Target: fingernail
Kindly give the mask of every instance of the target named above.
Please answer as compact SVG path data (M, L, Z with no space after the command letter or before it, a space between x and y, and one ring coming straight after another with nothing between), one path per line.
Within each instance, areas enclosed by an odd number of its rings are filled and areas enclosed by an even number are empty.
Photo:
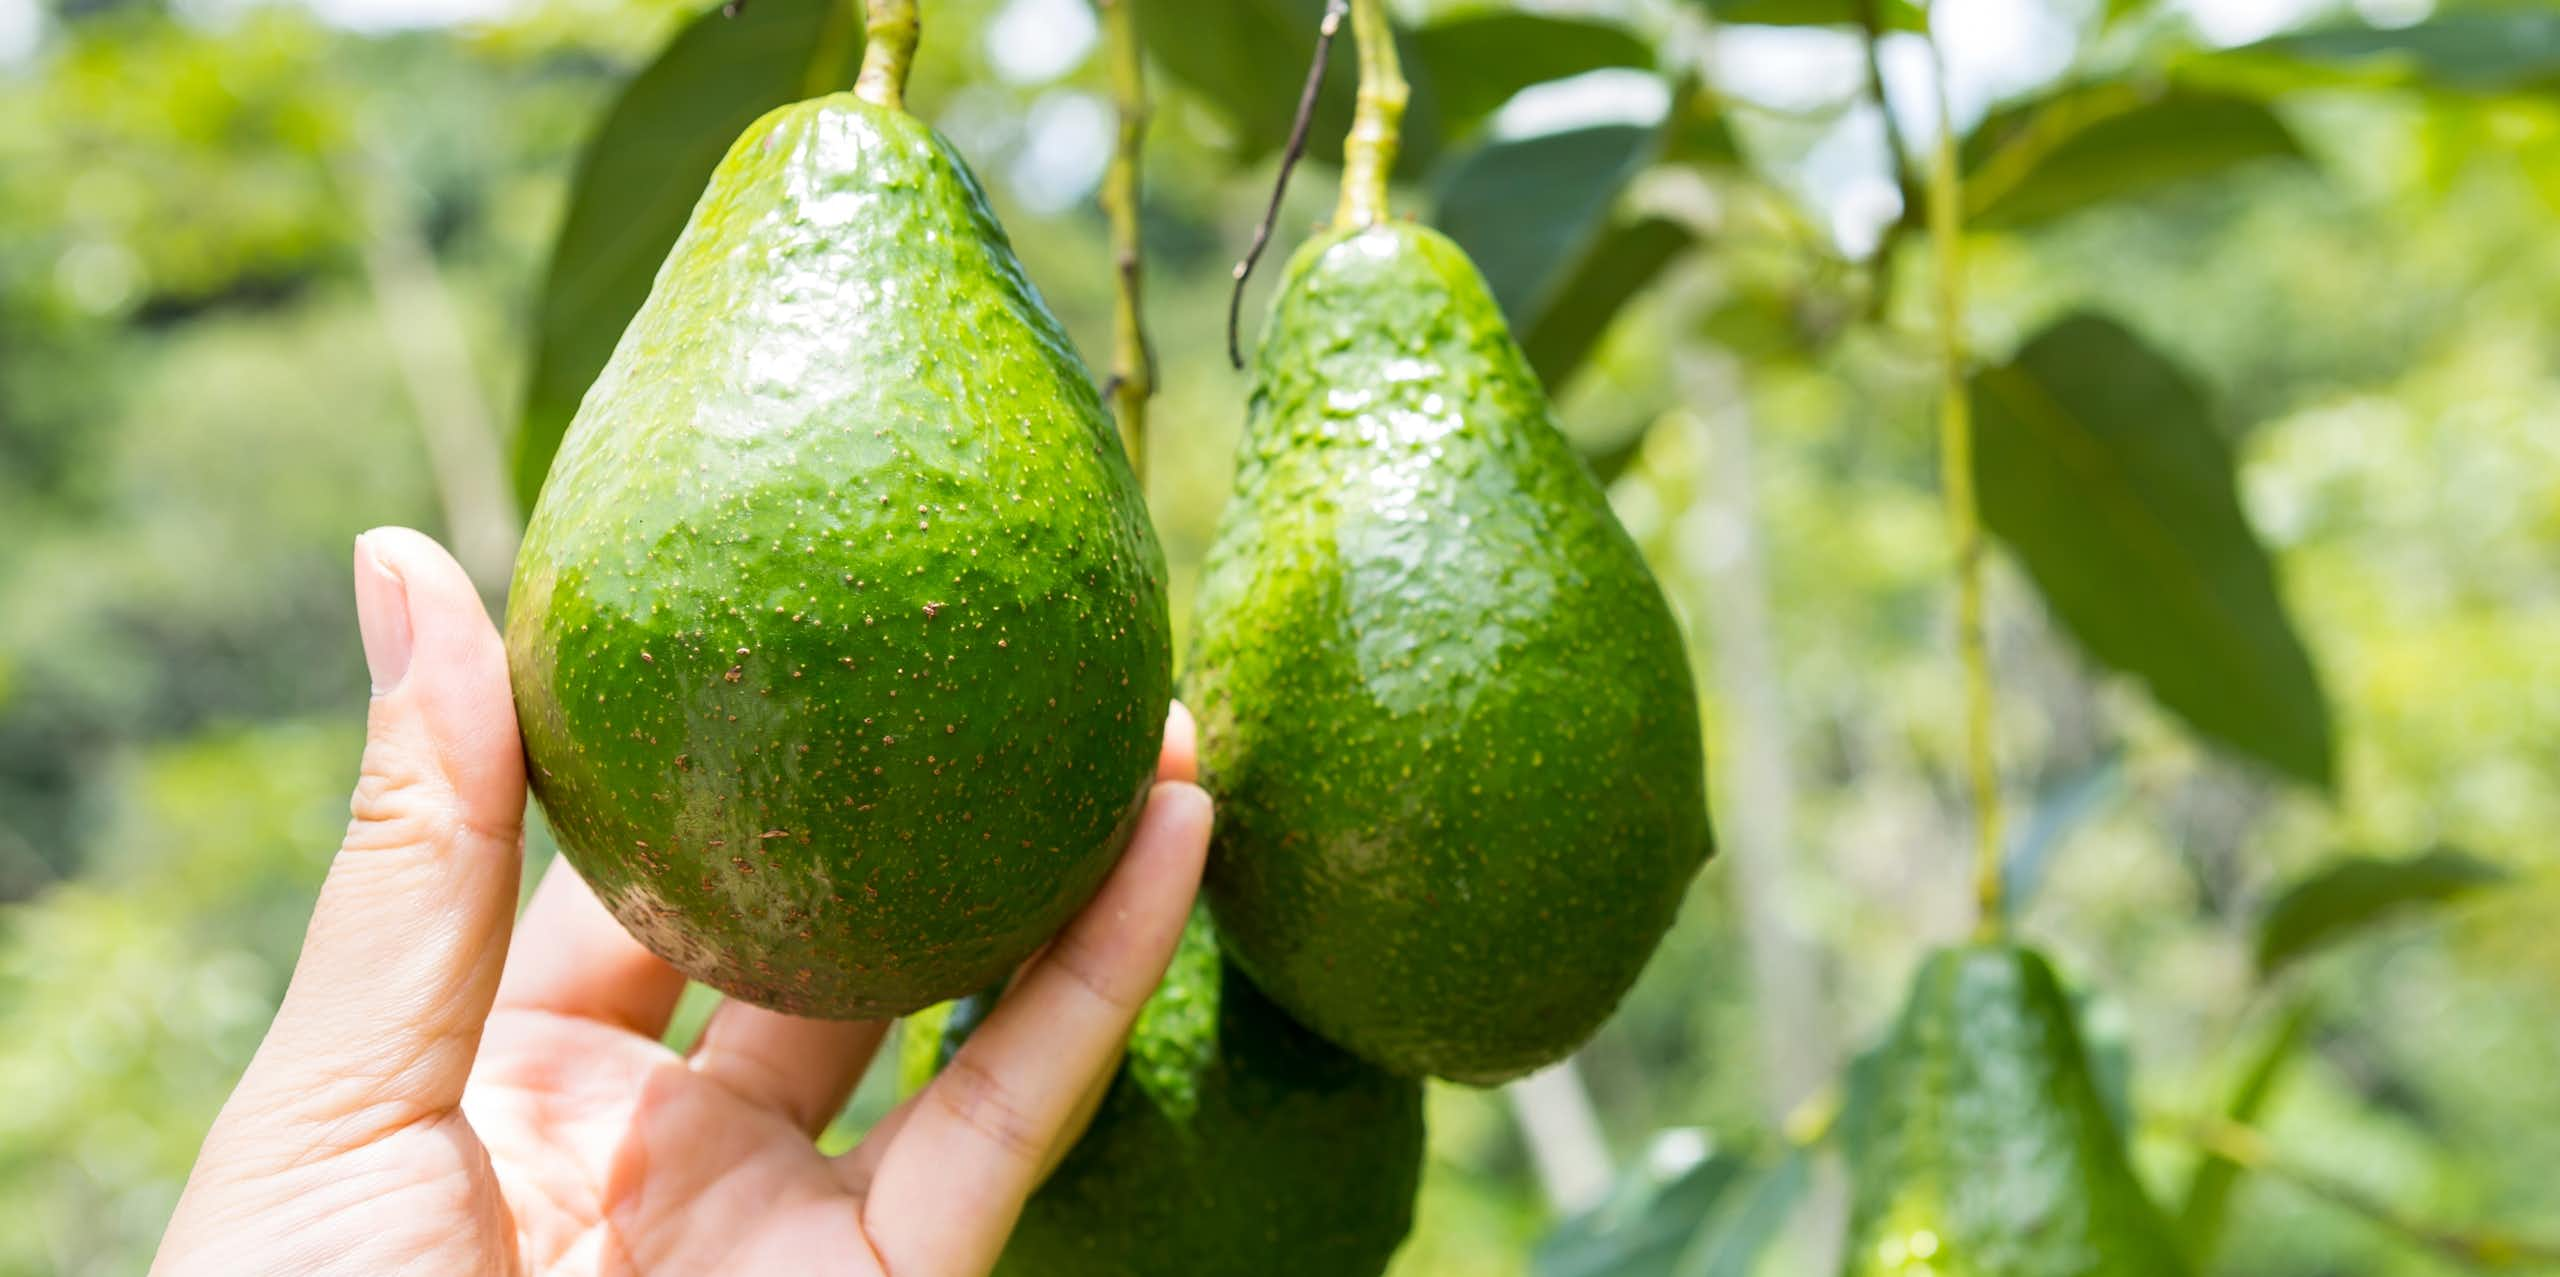
M383 696L396 688L406 673L412 656L412 636L405 585L382 560L369 540L370 533L357 536L354 551L354 589L361 640L374 696Z

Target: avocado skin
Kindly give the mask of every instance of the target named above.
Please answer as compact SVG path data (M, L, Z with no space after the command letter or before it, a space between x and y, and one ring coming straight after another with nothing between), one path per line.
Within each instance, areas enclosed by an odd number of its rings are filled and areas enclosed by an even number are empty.
M1279 1006L1335 1043L1398 1072L1490 1085L1561 1059L1597 1029L1641 971L1711 847L1696 700L1683 641L1659 587L1592 476L1555 427L1549 405L1479 274L1456 245L1426 227L1390 223L1322 235L1295 254L1278 289L1260 351L1235 486L1200 585L1187 697L1200 716L1202 774L1220 809L1206 889L1228 950Z
M1894 1032L1862 1083L1868 1097L1845 1126L1854 1191L1848 1277L1931 1274L1935 1277L2180 1277L2188 1271L2171 1233L2129 1166L2122 1137L2094 1084L2069 1004L2045 958L2031 950L1999 943L1937 951L1923 963ZM1931 1240L1915 1251L1910 1239L1925 1232Z
M1158 753L1171 676L1163 560L1131 470L1076 353L1018 264L979 187L948 143L915 118L839 94L778 109L749 128L729 153L563 442L521 548L509 609L508 650L533 787L568 858L632 934L691 976L753 1003L806 1017L892 1016L989 985L1047 939L1096 889L1132 832Z
M1421 1085L1385 1073L1333 1047L1287 1018L1222 957L1204 912L1194 917L1158 990L1141 1009L1122 1063L1085 1134L1028 1202L994 1274L998 1277L1371 1277L1383 1272L1410 1228L1424 1149ZM977 1018L963 1009L942 1033L942 1064Z

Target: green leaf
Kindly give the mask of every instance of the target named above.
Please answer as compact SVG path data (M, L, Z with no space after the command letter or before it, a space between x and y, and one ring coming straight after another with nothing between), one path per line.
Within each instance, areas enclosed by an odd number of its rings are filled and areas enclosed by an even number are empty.
M1869 0L1704 0L1705 7L1717 21L1732 24L1788 25L1862 25L1862 6ZM1910 0L1873 0L1880 30L1918 32L1926 30L1925 16Z
M2264 1043L2260 1044L2225 1107L2224 1120L2239 1126L2254 1126L2269 1102L2318 1014L2315 1002L2307 996L2292 1003ZM2219 1245L2232 1195L2242 1175L2242 1167L2227 1158L2210 1153L2202 1154L2192 1172L2178 1215L2178 1233L2198 1267L2206 1265Z
M1657 1132L1653 1148L1626 1171L1603 1204L1559 1224L1537 1247L1530 1268L1535 1277L1668 1277L1708 1214L1744 1176L1749 1162L1740 1155L1718 1150L1679 1159L1662 1155L1676 1141L1700 1141L1706 1137L1695 1130Z
M2114 83L2081 85L1996 113L1981 126L1965 146L1969 222L1984 227L2014 227L2047 220L2102 202L2140 196L2260 159L2305 157L2300 141L2265 104L2247 98L2193 89Z
M536 310L532 367L512 465L521 509L530 510L559 442L587 390L638 309L721 157L745 128L774 107L847 84L861 45L861 18L848 0L753 0L732 19L710 11L687 26L615 99L582 156Z
M1609 68L1650 69L1654 64L1653 48L1626 28L1612 23L1516 11L1498 10L1467 14L1432 23L1413 33L1412 47L1438 94L1445 136L1462 136L1521 90L1540 83Z
M1160 3L1139 4L1136 13L1140 36L1152 58L1171 80L1215 110L1233 132L1231 150L1239 161L1254 161L1282 150L1289 136L1327 0L1220 0L1213 4ZM1346 21L1331 48L1326 78L1310 128L1307 156L1337 164L1353 114L1356 85L1354 41ZM1408 32L1397 41L1410 89L1399 158L1405 172L1420 172L1438 150L1440 111L1432 72Z
M2330 785L2334 753L2328 708L2308 652L2284 610L2272 565L2239 505L2233 459L2198 390L2180 369L2111 319L2078 313L2038 333L2007 365L1982 370L1971 383L1977 432L1975 472L1986 525L2016 552L2056 616L2098 661L2142 679L2160 702L2206 736L2312 785Z
M1686 230L1658 218L1620 224L1611 216L1624 189L1655 155L1661 133L1657 129L1631 125L1605 125L1488 144L1466 155L1442 182L1435 221L1475 260L1544 381L1559 388L1592 348L1609 318L1690 242Z
M2492 95L2546 92L2560 87L2560 15L2542 7L2449 12L2409 26L2396 28L2338 27L2282 35L2232 51L2244 57L2261 55L2299 62L2382 73L2393 78L2459 93Z
M2327 865L2287 887L2270 906L2259 924L2256 958L2259 971L2267 973L2381 922L2443 905L2511 878L2506 869L2455 850L2438 849L2401 859L2350 857Z
M1751 1277L1811 1184L1811 1156L1805 1148L1789 1147L1774 1164L1755 1170L1746 1182L1728 1191L1673 1270L1677 1277Z
M1548 387L1561 387L1571 380L1620 309L1697 240L1687 226L1668 219L1649 217L1611 224L1531 319L1529 326L1514 331L1535 370Z
M2110 753L2040 792L2027 821L2013 835L2003 857L2004 894L2013 911L2023 910L2035 895L2056 852L2074 834L2122 794L2124 769L2120 753Z

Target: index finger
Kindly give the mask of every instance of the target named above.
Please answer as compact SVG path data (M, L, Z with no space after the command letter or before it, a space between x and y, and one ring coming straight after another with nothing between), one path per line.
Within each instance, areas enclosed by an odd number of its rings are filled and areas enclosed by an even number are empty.
M879 1160L864 1207L864 1226L889 1272L983 1272L993 1265L1028 1194L1091 1084L1115 1060L1141 1004L1159 983L1189 912L1204 863L1212 809L1206 793L1185 780L1156 784L1132 844L1099 893L1035 961L945 1069L915 1098Z

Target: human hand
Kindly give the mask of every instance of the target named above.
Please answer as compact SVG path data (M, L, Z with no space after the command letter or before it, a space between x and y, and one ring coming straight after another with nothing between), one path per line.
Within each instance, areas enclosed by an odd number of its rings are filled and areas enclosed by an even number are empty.
M1158 780L1135 838L1099 894L1021 973L997 1009L935 1080L840 1157L821 1157L814 1143L875 1054L887 1025L803 1020L737 1003L722 1003L688 1053L660 1044L684 979L628 936L564 862L553 863L520 922L515 917L525 787L503 647L466 575L442 549L417 532L381 528L356 541L356 587L367 662L376 686L351 825L324 883L296 971L273 1025L208 1137L153 1267L154 1274L379 1274L838 1273L904 1277L987 1272L1023 1203L1097 1102L1136 1011L1161 976L1196 891L1211 822L1210 801L1195 785L1191 721L1178 705L1169 720Z

